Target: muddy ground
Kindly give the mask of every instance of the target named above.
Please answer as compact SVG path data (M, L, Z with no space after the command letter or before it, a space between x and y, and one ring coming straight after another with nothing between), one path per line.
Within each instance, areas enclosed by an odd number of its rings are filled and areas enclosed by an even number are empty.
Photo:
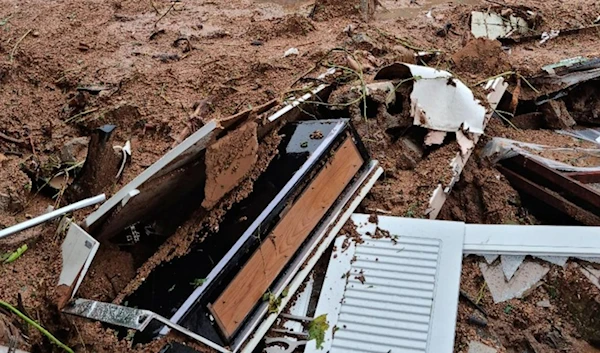
M359 1L318 0L305 2L293 0L255 1L248 0L214 1L77 1L1 0L0 9L0 226L5 227L42 213L49 206L64 203L60 179L55 193L37 192L41 180L49 180L62 168L77 170L85 156L86 137L97 127L109 123L117 125L112 141L120 145L131 140L132 158L120 180L103 190L109 194L119 189L207 120L223 118L274 99L281 99L326 69L328 62L344 63L343 56L331 52L335 47L374 56L373 67L412 59L415 52L427 50L440 51L428 64L449 70L470 86L511 70L520 75L507 75L512 93L519 77L539 75L541 66L576 56L600 57L600 34L597 30L556 37L543 45L533 41L502 48L496 41L471 48L470 13L474 10L534 11L535 32L591 25L600 15L600 2L595 0L551 1L458 1L453 3L399 0L385 0L371 13L367 23ZM528 298L495 306L484 288L480 303L490 314L487 328L477 328L467 322L473 308L460 302L455 352L466 352L469 340L480 336L506 352L596 352L587 344L597 342L581 312L595 305L599 293L577 270L553 268L544 286ZM77 352L157 352L165 341L133 347L128 339L118 340L114 332L97 323L63 315L56 310L56 283L61 266L60 247L63 235L56 233L56 224L49 223L2 242L0 253L13 251L25 242L30 249L14 263L0 265L0 299L18 306ZM457 151L453 144L435 150L411 168L397 161L402 151L376 119L356 122L357 128L372 156L380 161L386 173L360 207L362 212L381 210L391 215L423 217L431 185L448 180L446 160ZM490 162L481 159L477 149L439 218L479 223L541 224L548 221L537 218L521 204L519 195ZM106 251L92 272L99 285L88 284L88 292L108 301L118 297L135 275L135 268L109 266L115 263L128 263L127 254ZM494 136L563 147L591 147L585 143L538 128L531 130L517 129L494 116L479 147ZM7 323L25 331L22 347L33 352L60 351L35 330L22 325L14 316L4 316ZM475 259L465 260L462 290L478 298L483 281ZM553 305L550 309L536 307L537 301L547 297ZM291 47L298 48L299 55L283 56ZM82 220L90 210L75 213L75 220ZM575 298L586 301L574 306ZM527 338L534 337L537 347Z

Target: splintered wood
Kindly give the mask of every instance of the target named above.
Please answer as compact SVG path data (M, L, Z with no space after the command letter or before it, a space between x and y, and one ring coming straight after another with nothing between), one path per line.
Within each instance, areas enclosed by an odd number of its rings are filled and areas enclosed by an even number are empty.
M219 326L226 337L231 337L271 285L292 257L326 213L358 171L363 163L363 159L349 136L330 160L312 181L308 187L276 226L272 233L264 240L259 248L215 302L209 307Z

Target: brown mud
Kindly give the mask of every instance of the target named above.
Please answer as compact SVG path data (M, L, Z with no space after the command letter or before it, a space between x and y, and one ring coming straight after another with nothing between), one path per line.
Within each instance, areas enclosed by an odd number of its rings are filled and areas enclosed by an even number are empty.
M82 162L82 153L75 153L69 164L63 163L64 146L76 138L89 137L94 129L104 124L117 124L111 140L120 146L130 139L133 153L122 177L104 191L112 194L161 157L172 146L211 119L222 119L275 99L279 100L311 81L331 63L350 67L346 54L333 49L342 48L358 57L368 84L377 68L398 61L411 61L415 52L434 49L440 52L426 64L449 70L470 86L510 70L526 77L539 75L542 66L575 56L599 57L598 33L588 31L555 38L542 45L534 41L503 48L496 43L476 47L470 32L470 11L530 10L541 16L532 31L539 32L590 25L600 14L600 2L593 0L508 1L505 7L496 2L384 1L373 9L373 19L364 23L359 1L324 0L310 1L253 1L249 0L186 2L113 0L84 2L63 0L53 2L4 0L0 5L0 226L9 226L44 212L49 204L58 206L61 198L35 191L29 171L46 178L71 165ZM0 265L0 299L16 305L20 299L25 312L78 352L158 352L167 340L186 341L171 334L165 339L133 347L129 339L119 340L113 331L95 322L60 314L54 304L59 296L56 285L61 266L60 247L64 234L56 234L56 223L51 222L0 243L0 254L11 252L26 241L30 249L14 263ZM280 137L272 134L263 135L258 127L258 143L231 144L241 161L237 169L216 169L214 174L231 173L231 183L218 179L210 213L201 208L138 269L130 254L108 244L102 246L78 294L91 299L120 302L161 262L185 254L202 227L216 228L229 206L250 194L252 183L272 160ZM365 119L360 113L354 123L372 157L379 160L385 172L358 210L410 217L424 217L433 185L451 180L449 161L458 151L458 145L452 141L424 153L403 139L402 131L389 130L376 109ZM517 193L489 161L481 160L478 149L492 136L554 146L590 148L594 146L547 130L517 130L498 118L494 118L439 217L476 223L540 224L521 204ZM582 352L588 349L590 318L576 315L584 305L571 294L559 292L552 309L544 311L534 303L553 294L545 285L526 299L510 301L511 315L505 314L506 305L494 305L486 290L481 301L490 314L490 340L518 352L528 349L524 329L542 345L544 352ZM546 282L554 280L593 299L599 292L569 267L566 271L554 267ZM466 321L470 308L460 303L455 352L466 352L469 340L485 336ZM463 289L476 298L483 283L475 260L467 259L463 269ZM22 348L34 352L58 351L38 332L30 328ZM23 327L18 319L0 311L0 340L5 326ZM350 86L361 84L351 75L337 80ZM586 114L579 105L567 103L582 120ZM535 94L521 81L522 98ZM89 209L74 213L76 222L84 219ZM297 48L300 54L284 57L285 50ZM518 79L508 75L512 95ZM402 111L390 113L401 120ZM450 23L450 30L440 33Z

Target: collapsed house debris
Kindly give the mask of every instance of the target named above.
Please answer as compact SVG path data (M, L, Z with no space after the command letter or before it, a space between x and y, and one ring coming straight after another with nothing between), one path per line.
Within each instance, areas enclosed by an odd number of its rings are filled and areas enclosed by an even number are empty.
M86 219L86 227L94 237L75 224L70 224L64 244L64 261L60 284L63 295L58 304L66 312L141 331L135 338L142 342L167 333L172 328L222 352L235 351L251 352L258 342L252 333L270 326L263 318L278 312L262 299L266 292L280 301L300 285L318 257L327 248L333 237L381 173L376 161L371 161L349 121L344 119L284 123L298 119L295 110L288 109L299 104L293 103L267 118L266 130L253 122L242 122L248 115L235 118L219 123L212 121L180 144L119 191ZM123 298L129 307L82 299L67 303L77 293L98 247L98 242L115 241L134 253L145 246L161 247L157 230L173 229L171 212L164 213L166 208L188 203L183 196L190 192L196 201L188 207L201 207L201 215L219 206L253 170L259 161L260 141L273 134L268 130L276 131L282 138L272 141L277 156L254 179L254 192L242 196L239 203L231 205L221 225L210 230L205 241L154 269ZM111 310L127 313L131 306L148 309L128 316L132 318L129 323L113 321ZM234 131L219 137L220 131L234 125ZM192 263L196 269L184 275L181 271ZM186 277L172 278L173 271ZM197 219L192 227L199 230ZM133 320L141 315L145 319ZM252 148L239 149L240 145Z
M61 142L59 162L41 168L31 135L0 136L23 146L21 136L30 138L32 159L21 168L31 177L33 190L72 204L0 231L0 238L105 200L80 200L104 192L113 196L90 213L81 211L45 227L60 249L58 258L47 257L57 281L44 280L44 297L53 307L43 319L86 352L90 335L107 333L110 349L167 353L230 352L431 352L498 352L504 341L485 336L499 327L506 336L534 321L530 310L504 327L515 300L531 300L542 313L561 310L553 294L557 274L568 273L600 289L598 228L600 207L599 133L589 125L599 125L598 53L547 64L532 60L540 71L532 76L506 59L516 52L547 50L572 34L597 30L597 25L562 31L543 25L542 11L522 5L472 6L460 17L429 11L425 17L439 49L428 49L364 24L349 24L340 35L348 38L343 48L331 48L312 69L282 90L283 103L277 96L278 87L266 73L290 70L316 58L311 43L275 43L277 62L256 62L247 76L245 71L210 90L211 96L194 103L173 101L164 84L157 95L165 106L180 106L187 122L146 122L147 110L119 101L117 110L102 112L77 128L89 136ZM127 84L80 84L64 109L67 124L95 111L82 103L90 94L106 100ZM538 341L566 352L557 339L526 332L527 346L514 345L508 350L541 352ZM214 110L225 92L247 92L247 83L262 96L235 102L225 110ZM193 53L195 34L174 40L186 44L185 55L144 53L148 58L170 57L159 65L174 65ZM4 264L14 264L20 258L30 259L32 241L0 257ZM481 223L499 220L496 225L466 223L472 213L501 214L503 205L512 217L472 218ZM149 37L156 46L174 30L156 28ZM149 153L139 140L161 140L167 147ZM256 51L274 49L260 36L249 41ZM517 129L542 130L549 141L537 141L538 131L528 136ZM6 352L28 346L11 338ZM5 318L15 315L0 309L0 340ZM11 292L26 317L20 290ZM321 65L328 71L313 78L311 73ZM117 129L117 111L126 115ZM211 41L232 36L218 32ZM77 327L86 325L85 341ZM451 41L460 31L461 43ZM463 184L478 190L471 195ZM489 206L489 198L503 199ZM532 46L518 46L534 39ZM46 336L62 349L72 351ZM476 279L465 286L464 278Z

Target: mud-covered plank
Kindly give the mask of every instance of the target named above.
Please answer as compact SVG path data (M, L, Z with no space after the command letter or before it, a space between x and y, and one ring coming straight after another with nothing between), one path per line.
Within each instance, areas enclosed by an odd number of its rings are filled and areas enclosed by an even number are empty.
M542 178L554 186L549 187L558 191L563 191L571 195L580 200L584 201L597 208L600 208L600 193L588 186L583 184L575 179L568 177L562 173L548 167L533 159L520 155L512 158L510 161L515 163L515 164L528 170Z
M330 161L318 174L297 201L290 209L276 226L272 233L265 239L260 247L216 301L211 305L211 310L225 336L230 337L237 329L240 324L258 302L291 258L335 201L363 164L363 160L352 140L348 137L337 151Z

